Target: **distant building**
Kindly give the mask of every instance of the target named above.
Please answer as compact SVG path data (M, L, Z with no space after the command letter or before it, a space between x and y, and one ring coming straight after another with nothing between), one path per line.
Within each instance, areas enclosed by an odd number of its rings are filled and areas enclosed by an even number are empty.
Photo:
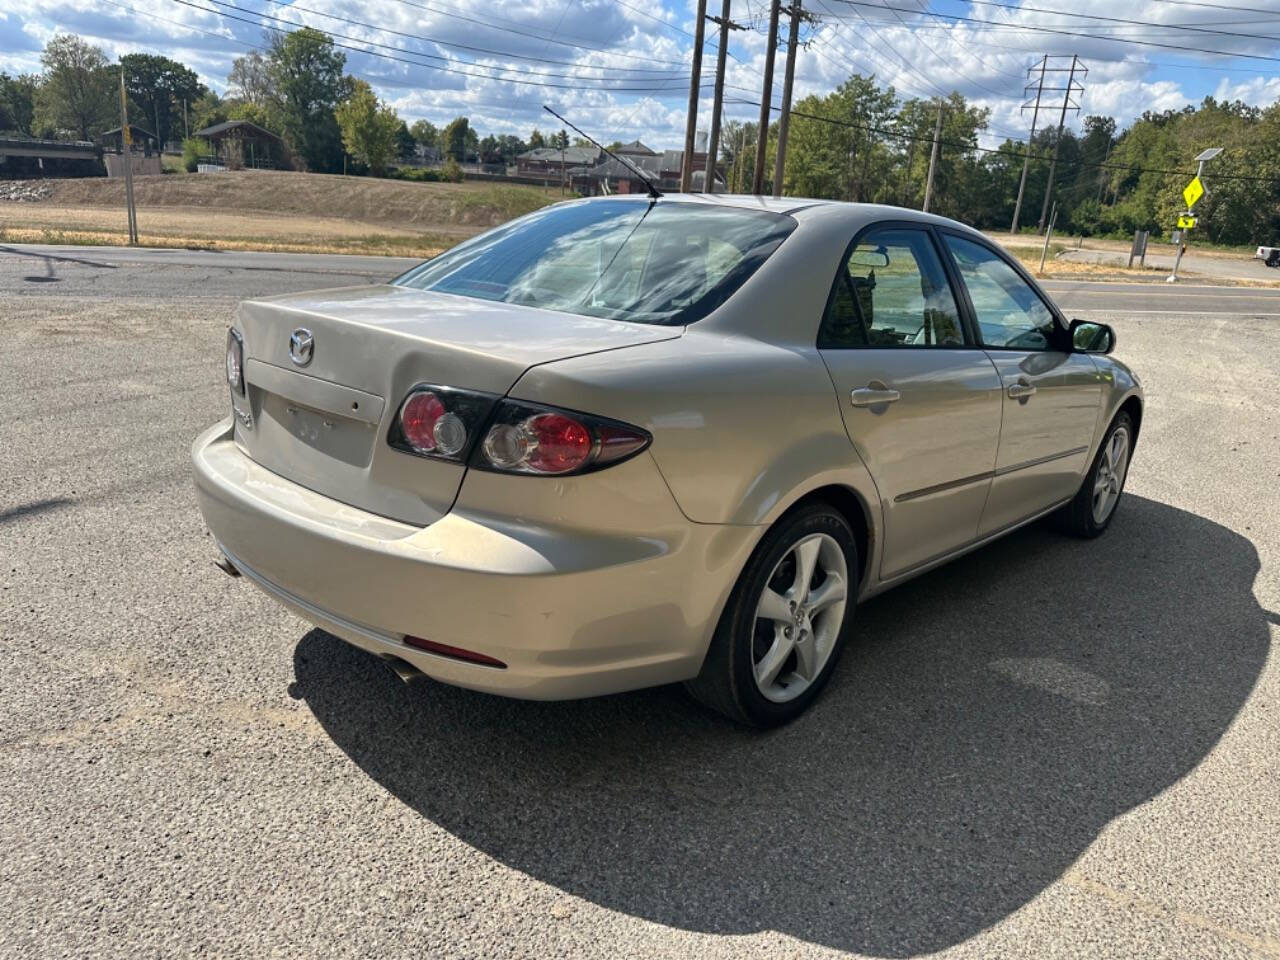
M124 150L122 127L118 127L103 132L98 138L103 150L103 159L109 178L124 177L126 161L131 165L133 176L158 175L162 173L160 142L158 137L149 131L134 124L129 124L130 149L127 156Z
M155 134L135 124L129 124L132 151L149 157L160 152L159 139ZM118 154L122 152L123 147L122 128L118 127L103 132L98 138L104 152Z
M637 141L612 152L624 158L640 169L643 176L618 159L606 158L598 164L574 168L570 173L573 190L585 196L639 193L646 192L646 177L665 193L679 191L683 156L683 150L652 151ZM706 151L693 154L694 168L692 179L692 191L702 192L705 179ZM717 174L714 181L716 191L723 192L725 188L723 179Z
M594 165L600 159L601 153L599 149L593 146L584 147L570 146L563 149L549 147L537 148L516 156L517 174L524 176L550 176L559 177L571 168Z
M229 169L250 168L289 168L287 150L281 137L247 120L231 120L196 131L190 135L195 138L208 140L214 152L217 164Z

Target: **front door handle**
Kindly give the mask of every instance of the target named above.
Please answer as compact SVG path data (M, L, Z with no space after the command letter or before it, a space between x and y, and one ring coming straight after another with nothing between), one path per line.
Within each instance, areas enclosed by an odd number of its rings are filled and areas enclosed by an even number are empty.
M851 393L851 402L854 407L869 407L894 402L900 399L901 395L899 391L889 388L879 381L874 381L866 387L854 389Z
M1007 392L1008 397L1012 399L1023 400L1035 395L1037 388L1025 379L1021 379L1008 387Z

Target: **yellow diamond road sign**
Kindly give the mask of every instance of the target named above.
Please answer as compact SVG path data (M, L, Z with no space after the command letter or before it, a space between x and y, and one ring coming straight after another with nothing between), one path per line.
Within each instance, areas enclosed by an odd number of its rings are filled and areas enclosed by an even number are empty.
M1188 209L1190 210L1205 192L1204 186L1198 175L1184 188L1183 195Z
M1189 215L1180 215L1177 219L1177 228L1182 229L1187 229L1194 228L1197 222L1197 218Z

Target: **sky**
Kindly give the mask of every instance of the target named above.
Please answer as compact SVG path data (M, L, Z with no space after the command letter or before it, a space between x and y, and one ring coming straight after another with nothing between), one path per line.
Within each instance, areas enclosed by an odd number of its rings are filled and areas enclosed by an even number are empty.
M233 58L263 44L265 29L307 24L328 32L347 48L347 71L363 78L410 123L423 117L439 125L464 114L481 133L517 133L560 126L541 109L547 103L601 141L640 139L655 149L682 146L697 6L683 0L255 0L7 0L0 12L0 72L38 72L40 50L56 32L76 33L114 57L131 52L158 53L186 63L211 88L223 94ZM795 97L828 92L853 73L875 76L903 96L932 97L955 89L992 112L984 145L1026 136L1031 111L1022 109L1029 68L1047 53L1053 66L1067 66L1076 54L1088 69L1067 124L1091 113L1115 116L1121 128L1143 113L1197 104L1207 95L1266 107L1280 98L1280 0L902 0L803 0L816 21L803 27L797 55ZM756 120L767 40L767 0L731 0L731 18L748 28L730 33L726 78L726 118ZM709 122L717 39L708 27L698 128ZM784 49L779 50L773 103L780 102ZM1044 95L1058 104L1046 122L1056 122L1062 93ZM1061 88L1066 74L1055 74L1045 84ZM721 0L709 0L709 13L719 15Z

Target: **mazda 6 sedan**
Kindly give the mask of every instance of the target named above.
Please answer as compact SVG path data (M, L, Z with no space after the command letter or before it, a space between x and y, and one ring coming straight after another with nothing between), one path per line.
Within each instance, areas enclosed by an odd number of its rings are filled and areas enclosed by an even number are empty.
M304 619L386 660L402 674L520 698L571 699L682 681L698 700L743 722L764 727L793 719L816 698L856 630L855 604L1047 514L1082 538L1100 535L1114 518L1143 414L1139 380L1110 354L1116 339L1108 325L1067 320L1027 273L984 235L950 220L895 208L792 199L684 195L598 198L558 204L481 235L383 285L357 286L243 302L226 341L231 415L195 440L193 455L199 505L229 572L242 574Z

